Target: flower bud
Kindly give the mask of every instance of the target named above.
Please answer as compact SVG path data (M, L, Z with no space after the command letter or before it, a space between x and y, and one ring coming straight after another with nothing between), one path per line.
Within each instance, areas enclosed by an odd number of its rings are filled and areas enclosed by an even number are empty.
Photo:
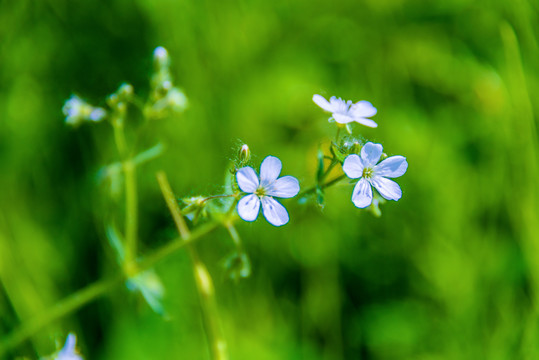
M132 85L127 83L123 83L119 88L117 92L118 95L122 100L131 98L134 92L133 86Z
M160 46L155 49L153 54L154 56L154 63L157 69L169 67L169 57L168 52L164 47Z
M118 95L116 94L112 94L108 96L106 100L108 105L112 108L113 108L118 104L119 100Z
M172 110L176 112L180 112L184 111L187 107L187 99L184 93L179 89L175 87L172 87L168 92L166 97L168 105L169 105Z
M250 150L248 146L249 145L243 144L239 151L238 158L240 167L242 167L246 165L249 162L251 154L250 155Z

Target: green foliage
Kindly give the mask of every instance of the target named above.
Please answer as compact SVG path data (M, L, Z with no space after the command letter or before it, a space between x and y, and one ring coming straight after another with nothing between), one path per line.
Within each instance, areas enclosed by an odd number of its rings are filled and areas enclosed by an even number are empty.
M126 140L136 146L139 223L139 254L147 254L178 237L154 175L163 168L179 198L226 193L221 184L230 159L236 157L238 138L250 146L251 162L257 164L268 154L280 157L304 188L317 185L318 148L327 149L336 129L310 98L316 93L372 102L380 110L375 118L379 128L361 130L366 139L382 143L387 154L405 154L411 167L399 181L404 198L380 204L381 218L355 208L350 200L352 185L345 182L316 195L323 208L287 202L291 221L280 230L264 222L235 224L243 239L240 247L223 228L201 238L195 245L214 281L216 299L231 359L533 359L539 357L539 186L537 113L539 84L538 7L536 2L496 0L486 4L469 1L423 2L381 1L149 1L0 1L0 276L0 348L20 325L53 313L54 305L79 289L122 272L108 239L121 237L115 229L124 219L112 220L125 209L119 154L107 122L88 123L75 129L66 127L61 108L73 92L95 107L106 108L105 94L132 95L122 81L129 81L135 93L161 102L158 107L127 108ZM210 355L188 252L181 250L159 262L145 294L167 318L155 313L120 281L100 283L107 290L106 295L46 325L3 356L35 358L56 352L69 332L76 332L79 350L89 359L208 359ZM180 88L158 90L149 79L156 71L150 55L159 44L169 50L169 69L158 76L171 76ZM163 110L170 105L186 106L184 91L190 104L181 117ZM354 152L353 140L345 151L346 136L332 148L335 153ZM133 130L144 123L145 113L153 123L138 136ZM108 99L114 107L122 99Z

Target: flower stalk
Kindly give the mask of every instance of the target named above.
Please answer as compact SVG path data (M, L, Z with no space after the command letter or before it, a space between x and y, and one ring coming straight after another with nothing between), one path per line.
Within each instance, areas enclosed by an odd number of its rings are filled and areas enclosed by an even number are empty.
M204 264L200 259L197 251L195 247L188 244L187 247L193 266L195 281L201 305L203 317L211 353L212 359L217 360L224 360L228 359L227 344L222 329L220 321L220 317L215 297L215 293L212 279ZM163 195L181 238L185 240L190 239L191 235L169 183L166 174L160 170L156 176Z
M125 180L125 258L124 269L128 275L132 274L134 270L137 251L138 212L138 201L136 177L136 164L130 157L127 146L125 135L123 118L125 113L123 106L119 106L118 117L112 121L115 142L120 156Z

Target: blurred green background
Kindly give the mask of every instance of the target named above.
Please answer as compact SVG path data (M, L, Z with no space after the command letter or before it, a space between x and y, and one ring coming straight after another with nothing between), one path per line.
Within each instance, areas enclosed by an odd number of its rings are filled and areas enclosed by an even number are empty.
M226 278L222 263L234 246L222 228L196 244L215 282L217 298L231 359L539 359L539 245L537 121L539 80L539 3L535 1L424 1L372 0L363 1L153 0L125 1L7 0L0 3L0 339L37 314L44 314L59 300L97 280L120 271L105 236L104 221L112 205L105 185L95 181L99 168L118 159L108 123L90 124L74 129L65 126L61 108L73 91L97 106L124 81L132 82L138 94L148 94L154 47L162 45L169 50L175 82L184 89L191 106L181 117L156 122L141 140L141 150L160 141L168 146L164 156L138 169L141 253L147 253L177 236L155 179L155 171L164 168L178 197L222 192L222 176L241 141L249 144L257 165L268 153L283 159L283 173L298 177L304 189L314 183L317 147L334 135L334 126L311 100L313 94L371 101L378 109L378 129L356 128L367 139L382 143L387 153L407 156L410 167L398 181L403 190L403 199L383 205L381 219L355 208L350 200L351 185L329 189L325 210L284 200L292 219L284 228L274 228L261 218L255 224L237 223L252 264L252 276L236 284ZM70 330L78 335L80 349L87 359L210 359L190 263L186 251L180 251L155 267L166 289L164 304L168 318L155 314L140 297L119 286L114 291L46 327L8 353L6 358L35 358L52 353Z

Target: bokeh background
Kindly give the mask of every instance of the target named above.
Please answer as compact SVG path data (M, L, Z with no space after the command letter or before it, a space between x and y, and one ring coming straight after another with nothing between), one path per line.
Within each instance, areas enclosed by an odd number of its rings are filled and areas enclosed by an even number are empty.
M160 158L138 169L141 253L147 253L177 236L155 179L156 170L165 170L178 197L220 193L226 168L242 142L249 144L257 165L268 153L282 158L285 173L298 177L305 188L314 184L317 151L336 131L310 97L316 93L372 102L378 109L378 129L356 128L365 138L382 143L387 154L404 154L411 166L399 181L404 193L402 200L383 205L381 219L352 206L350 184L329 189L325 209L284 200L292 218L288 225L276 229L262 219L252 224L238 222L238 229L252 264L252 276L237 283L229 280L222 265L234 246L222 228L196 244L215 282L218 305L231 359L539 359L539 245L537 121L539 3L535 1L415 1L383 0L352 1L166 0L109 1L23 0L0 3L0 339L78 289L120 271L105 234L105 219L114 209L105 184L95 181L99 168L118 159L109 124L88 124L75 129L65 126L61 109L65 100L74 92L96 105L105 106L105 97L127 80L143 98L149 92L153 48L161 45L169 49L175 82L184 89L191 105L183 115L154 123L140 141L140 149L162 141L167 150ZM120 285L101 298L50 324L5 354L6 358L37 358L54 352L71 330L78 335L78 346L87 359L210 359L189 257L181 250L155 266L165 288L165 318L153 312L140 296Z

